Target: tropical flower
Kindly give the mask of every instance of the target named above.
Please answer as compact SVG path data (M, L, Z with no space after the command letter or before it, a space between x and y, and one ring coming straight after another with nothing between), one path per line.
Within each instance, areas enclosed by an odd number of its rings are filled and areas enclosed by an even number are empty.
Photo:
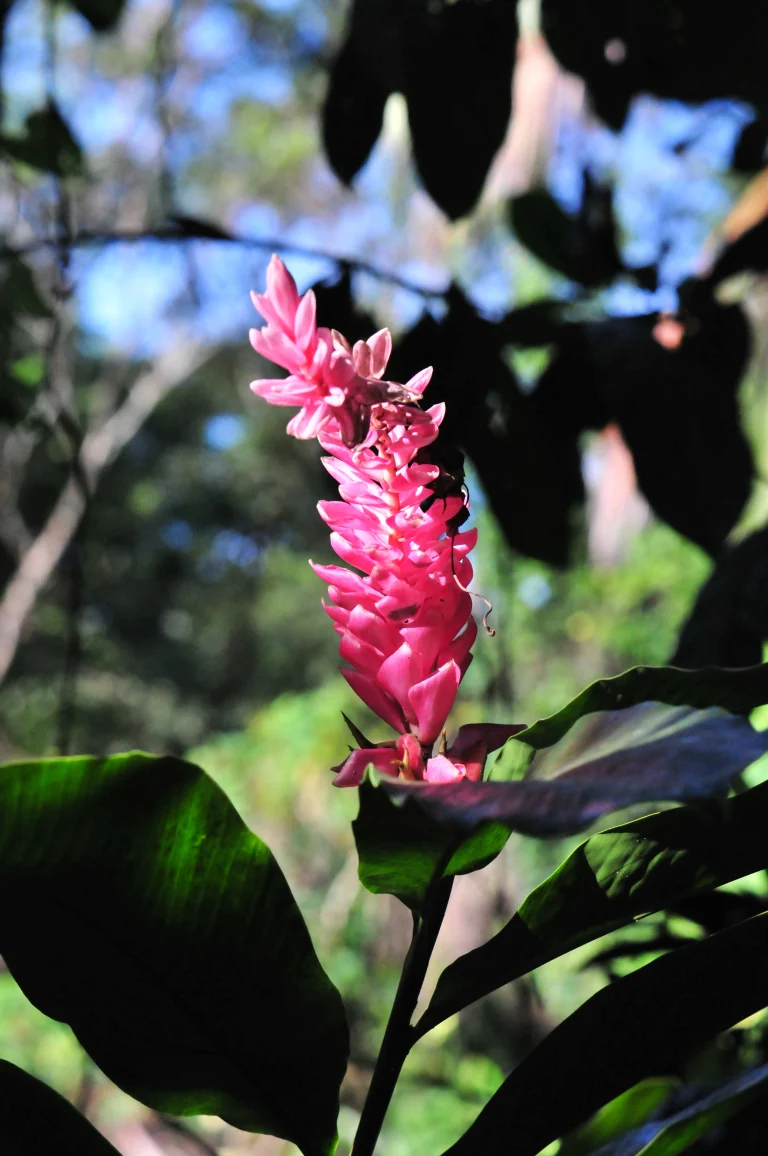
M316 326L315 298L311 290L301 298L284 264L274 256L268 270L266 295L251 295L267 325L250 333L252 347L290 372L287 378L256 380L250 388L269 403L301 407L286 428L297 438L317 437L327 454L323 465L339 484L340 501L318 502L318 510L331 529L331 546L346 565L311 565L329 587L329 602L323 604L339 635L344 677L360 698L399 734L397 739L382 746L355 751L337 771L336 785L356 785L369 761L385 773L439 782L481 777L484 759L501 728L463 727L452 747L433 757L432 750L445 725L460 683L472 659L471 650L477 631L468 587L473 574L468 555L476 543L477 530L459 531L468 506L464 494L444 483L446 470L430 452L444 417L443 404L423 410L418 403L433 371L426 368L404 385L383 378L393 345L387 329L352 347L340 333Z

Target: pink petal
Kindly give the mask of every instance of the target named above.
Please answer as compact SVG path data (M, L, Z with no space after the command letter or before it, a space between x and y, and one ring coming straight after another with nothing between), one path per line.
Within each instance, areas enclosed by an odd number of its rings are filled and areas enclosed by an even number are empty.
M267 285L267 296L271 304L287 328L292 328L299 302L299 297L295 281L280 258L275 253L271 258L267 271L266 279Z
M443 728L456 696L461 678L461 670L455 661L448 661L436 672L410 688L409 699L415 712L418 725L418 736L421 743L427 745L435 741Z
M371 353L371 362L369 376L376 378L381 378L386 368L392 349L392 338L389 330L385 328L372 335L368 340L367 344Z
M386 748L358 749L354 750L343 763L331 769L337 772L332 785L339 787L357 787L362 780L368 765L372 764L382 773L397 777L398 773L397 758L397 752L392 747Z
M355 670L342 667L341 673L352 689L371 710L385 722L398 732L406 731L406 721L401 708L376 682Z
M404 388L408 393L415 397L420 397L432 378L434 368L430 366L422 370L411 378L405 385Z
M316 300L314 292L310 289L302 298L297 309L295 320L295 336L297 344L305 352L312 348L316 334Z
M445 756L439 755L428 760L424 777L426 781L434 783L448 783L457 781L465 777L466 769L461 763L455 763Z

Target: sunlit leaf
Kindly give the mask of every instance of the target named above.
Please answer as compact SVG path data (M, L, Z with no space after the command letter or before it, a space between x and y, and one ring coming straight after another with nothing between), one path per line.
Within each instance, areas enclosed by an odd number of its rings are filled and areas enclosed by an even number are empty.
M70 1024L83 1047L114 1082L148 1106L172 1114L216 1114L242 1129L270 1133L294 1141L307 1156L320 1156L334 1148L339 1086L346 1064L347 1029L341 1000L319 965L301 915L269 849L246 828L222 791L198 768L179 759L132 754L103 759L77 758L10 764L0 769L0 952L26 996L45 1014ZM53 958L50 944L62 945Z
M565 1134L612 1099L641 1080L675 1068L698 1047L768 1004L768 914L764 914L658 959L599 991L549 1034L509 1076L464 1135L448 1151L451 1156L508 1156L513 1137L515 1156L536 1156L549 1142Z
M559 956L632 921L635 916L675 905L682 897L699 894L764 868L768 862L764 833L768 827L768 785L762 785L729 800L723 811L686 807L665 811L595 834L570 854L557 870L527 897L514 917L486 943L456 960L440 976L434 995L418 1027L420 1035L470 1003Z

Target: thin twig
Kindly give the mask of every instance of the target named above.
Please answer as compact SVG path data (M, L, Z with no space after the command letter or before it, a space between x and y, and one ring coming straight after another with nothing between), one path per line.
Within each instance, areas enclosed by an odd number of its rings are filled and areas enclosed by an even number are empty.
M364 260L337 255L321 249L302 245L277 237L242 237L227 232L212 224L185 220L183 226L176 225L149 230L103 232L81 231L73 237L71 243L73 248L119 244L132 244L150 241L173 244L199 240L215 241L267 252L281 252L296 256L329 261L342 269L347 268L400 288L426 299L442 299L449 289L433 289L416 284L394 273L383 270ZM40 239L17 247L0 245L0 258L21 257L35 253L52 245L51 240Z
M102 473L138 431L158 403L173 389L188 378L204 359L203 348L186 336L160 359L153 368L140 375L117 410L96 428L87 432L83 439L77 463L42 529L22 556L17 569L9 581L0 604L0 683L5 677L17 650L23 628L40 594L77 530L86 507L86 494L94 492Z

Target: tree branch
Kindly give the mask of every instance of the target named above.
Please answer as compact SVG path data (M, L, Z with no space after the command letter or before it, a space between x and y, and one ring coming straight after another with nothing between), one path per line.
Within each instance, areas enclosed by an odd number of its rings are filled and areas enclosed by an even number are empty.
M16 654L23 629L42 591L75 533L85 510L88 498L93 493L104 470L134 436L160 401L187 378L204 360L202 347L185 338L158 360L155 366L138 377L124 401L115 412L96 428L86 433L71 474L42 529L22 555L18 567L9 581L0 604L0 683L5 676Z
M211 223L180 217L177 224L152 230L101 232L82 231L70 238L70 248L119 244L130 244L150 241L175 244L197 240L215 241L267 252L281 252L307 258L326 260L334 263L340 268L348 268L367 275L379 281L393 285L427 299L442 299L448 289L433 289L417 284L362 260L340 256L321 249L296 244L277 237L250 238L234 235ZM22 246L0 246L0 257L22 257L52 246L52 240L41 239Z

